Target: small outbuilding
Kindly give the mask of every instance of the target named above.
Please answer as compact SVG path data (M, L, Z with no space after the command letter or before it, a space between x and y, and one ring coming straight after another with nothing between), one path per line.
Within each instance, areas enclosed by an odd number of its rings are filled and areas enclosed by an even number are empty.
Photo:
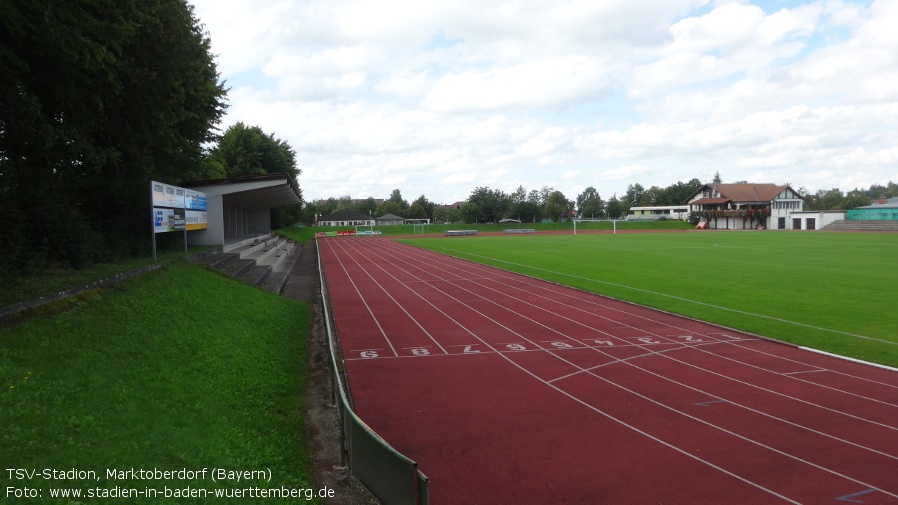
M377 226L388 226L401 225L405 223L405 218L391 214L386 214L377 218L376 217Z

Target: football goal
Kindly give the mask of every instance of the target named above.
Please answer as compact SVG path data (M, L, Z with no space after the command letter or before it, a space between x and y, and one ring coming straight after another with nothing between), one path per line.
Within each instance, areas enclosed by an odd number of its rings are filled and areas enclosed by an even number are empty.
M618 220L596 219L573 219L574 231L574 235L578 234L577 233L577 227L578 223L593 222L613 222L613 234L617 234L616 233L617 224Z
M412 218L410 219L406 219L405 222L407 224L411 224L413 228L413 234L425 234L427 225L430 224L430 219L426 218Z

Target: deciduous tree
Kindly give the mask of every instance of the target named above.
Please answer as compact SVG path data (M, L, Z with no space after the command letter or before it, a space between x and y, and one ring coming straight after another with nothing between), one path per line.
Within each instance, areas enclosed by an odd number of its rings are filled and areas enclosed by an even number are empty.
M74 266L148 250L148 180L153 179L174 183L204 175L203 145L215 139L215 128L224 111L225 88L219 81L207 34L185 0L8 0L0 4L0 212L6 220L28 218L28 227L6 227L0 253L9 269L53 263Z
M601 198L598 191L593 187L589 185L582 193L577 196L577 204L578 214L580 218L600 219L604 213L604 203Z

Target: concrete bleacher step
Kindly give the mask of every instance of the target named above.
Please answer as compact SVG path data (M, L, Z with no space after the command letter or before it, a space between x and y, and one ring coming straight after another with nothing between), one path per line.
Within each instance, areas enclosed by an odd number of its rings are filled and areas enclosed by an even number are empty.
M219 253L206 256L200 263L212 269L220 270L224 268L228 263L239 258L239 255L235 253Z
M256 265L258 266L253 266L245 271L238 279L249 284L258 285L264 282L271 272L270 266L264 265Z
M838 220L824 227L823 230L832 231L869 231L898 232L898 221L894 221L880 220L876 221L870 220Z
M286 247L276 263L272 265L272 270L268 277L259 287L278 294L282 293L291 272L301 253L303 248L291 242L290 247Z
M235 259L227 263L221 268L219 270L226 275L236 278L241 276L242 274L255 265L255 261L250 259Z
M283 237L261 237L257 239L252 239L229 244L228 251L210 255L203 259L201 263L224 274L246 283L280 294L284 287L301 249L296 243Z
M255 236L233 241L226 244L222 247L222 252L233 252L238 249L246 249L262 242L266 239L271 239L273 236L266 234Z

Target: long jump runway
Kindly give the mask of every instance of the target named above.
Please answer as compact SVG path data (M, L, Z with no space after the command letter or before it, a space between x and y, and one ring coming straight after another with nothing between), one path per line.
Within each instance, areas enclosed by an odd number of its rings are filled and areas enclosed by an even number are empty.
M319 249L355 408L362 419L398 450L417 462L430 479L430 503L437 505L478 504L614 504L898 503L898 372L833 358L706 324L419 249L382 238L342 237L319 240Z

